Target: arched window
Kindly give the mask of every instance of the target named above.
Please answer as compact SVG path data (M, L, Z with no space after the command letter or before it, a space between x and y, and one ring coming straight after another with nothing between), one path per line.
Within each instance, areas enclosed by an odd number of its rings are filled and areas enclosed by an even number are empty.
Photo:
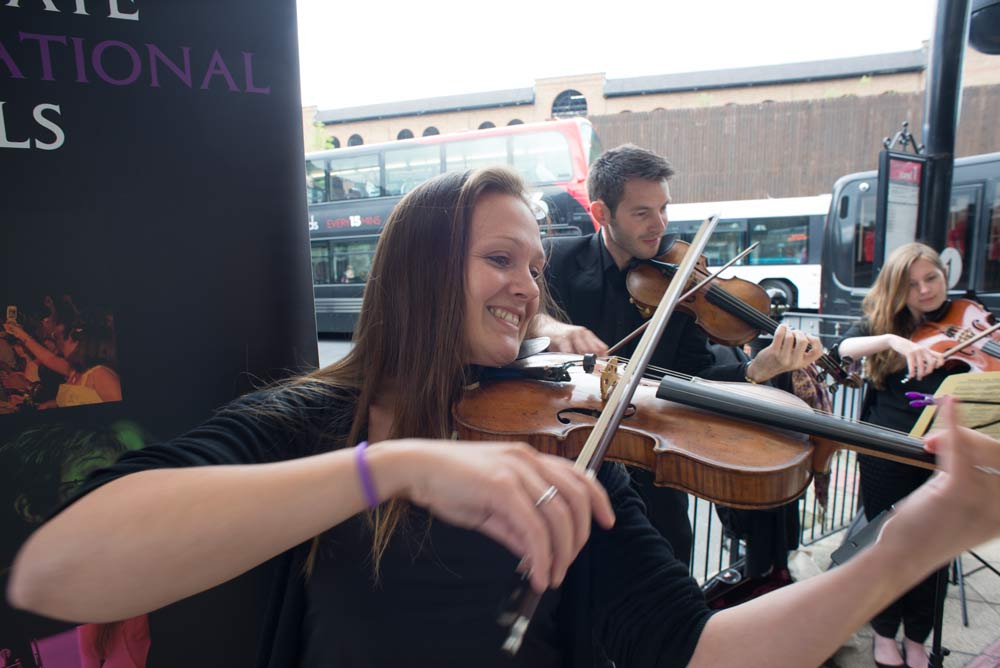
M478 129L485 129L494 128L495 124L489 121L483 121L478 127Z
M355 146L362 145L364 142L362 137L357 134L353 134L348 141L348 146Z
M428 126L422 133L423 136L431 136L440 134L439 130L433 126Z
M585 97L578 91L570 89L562 92L555 99L552 106L552 116L556 118L562 118L578 116L585 116L587 113L587 102Z
M508 126L518 125L523 124L523 121L515 118L511 120L508 124Z
M335 136L327 137L326 142L327 147L336 149L341 147L341 143L339 139Z
M402 129L397 135L397 140L409 139L414 137L413 132L408 129Z

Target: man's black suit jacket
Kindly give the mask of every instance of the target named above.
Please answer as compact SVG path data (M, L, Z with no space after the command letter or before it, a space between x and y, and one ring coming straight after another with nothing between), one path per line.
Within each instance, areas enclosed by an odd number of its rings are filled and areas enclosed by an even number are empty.
M604 267L613 261L605 249L599 233L578 237L562 237L547 239L545 243L547 259L545 274L547 284L556 302L565 311L571 323L589 328L610 347L645 321L636 308L624 296L619 307L617 300L613 303L614 313L605 313L606 290L614 289L608 287ZM676 311L671 318L651 360L651 364L675 371L708 379L726 381L744 381L744 368L742 363L716 365L706 336L689 315ZM633 353L640 337L636 337L617 354L627 358Z

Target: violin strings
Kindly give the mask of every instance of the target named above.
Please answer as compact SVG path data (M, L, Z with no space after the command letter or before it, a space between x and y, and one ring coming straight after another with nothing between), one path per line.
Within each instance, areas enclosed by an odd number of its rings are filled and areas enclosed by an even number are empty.
M721 286L711 282L705 292L711 297L715 297L717 301L722 302L727 306L731 313L751 325L773 334L777 326L774 321L740 299ZM707 277L707 273L699 271L697 275L690 277L686 287L693 286L699 281ZM676 267L669 277L672 278L676 271Z
M715 297L716 305L750 325L773 335L779 324L768 316L762 313L714 282L711 282L706 290L707 298L711 303ZM825 350L814 363L840 382L845 382L849 376L841 367ZM671 280L676 274L676 265L657 265L661 272ZM709 275L705 272L696 270L696 274L690 278L686 287ZM622 345L623 341L616 345Z
M751 306L722 287L712 283L707 290L708 297L715 297L717 301L724 303L729 312L750 325L770 334L774 334L779 324L772 319ZM831 372L835 369L839 369L839 366L825 351L816 362Z

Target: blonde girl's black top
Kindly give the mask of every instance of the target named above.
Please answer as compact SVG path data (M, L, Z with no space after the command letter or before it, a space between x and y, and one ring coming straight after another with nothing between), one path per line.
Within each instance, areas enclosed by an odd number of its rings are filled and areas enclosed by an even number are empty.
M920 380L912 379L906 383L902 382L907 374L906 367L886 376L884 390L876 390L873 385L868 386L862 411L861 419L866 422L901 431L908 432L914 425L923 409L909 406L910 399L905 396L907 392L918 392L933 395L945 378L952 374L968 372L968 368L963 365L941 367ZM850 327L841 340L862 336L872 335L870 323L867 319L862 319ZM947 301L937 310L929 314L926 321L935 322L944 317L951 303Z

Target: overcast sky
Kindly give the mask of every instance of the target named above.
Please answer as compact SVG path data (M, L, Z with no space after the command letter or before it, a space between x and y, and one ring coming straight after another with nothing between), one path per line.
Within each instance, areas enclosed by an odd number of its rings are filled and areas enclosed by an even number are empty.
M490 4L466 0L390 0L368 3L345 3L332 0L297 0L303 104L328 109L464 93L532 87L535 78L601 72L612 78L816 60L917 49L931 36L935 15L936 0L600 0L511 0Z

